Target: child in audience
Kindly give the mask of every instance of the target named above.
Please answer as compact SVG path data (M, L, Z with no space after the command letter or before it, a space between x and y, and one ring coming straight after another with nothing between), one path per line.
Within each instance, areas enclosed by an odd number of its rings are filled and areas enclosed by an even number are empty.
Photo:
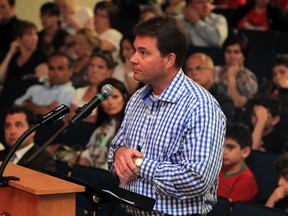
M277 187L270 196L265 204L267 207L276 208L282 209L288 212L288 196L287 198L288 190L288 152L284 152L279 158L276 163L276 170L279 176L278 186Z
M281 108L279 100L272 97L264 99L255 99L253 103L253 110L251 120L252 120L253 130L252 136L253 138L253 142L252 149L259 150L274 153L280 153L283 151L285 139L281 135L276 126L279 123L280 119Z
M251 151L252 143L252 137L248 127L242 124L236 123L231 123L227 125L226 136L224 144L223 162L223 166L219 176L218 196L222 196L228 198L231 202L242 201L251 201L255 199L258 192L258 186L254 175L247 165L246 166L245 160L249 155Z

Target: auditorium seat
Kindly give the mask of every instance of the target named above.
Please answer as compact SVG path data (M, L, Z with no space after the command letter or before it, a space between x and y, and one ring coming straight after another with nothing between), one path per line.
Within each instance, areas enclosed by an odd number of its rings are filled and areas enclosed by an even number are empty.
M276 209L265 207L264 205L254 204L256 203L239 202L235 202L232 208L231 215L232 216L287 216L287 213L283 211Z
M217 198L217 202L215 206L213 207L212 211L207 214L207 216L228 216L230 211L231 205L231 204L227 198L218 196Z
M264 31L246 30L243 29L239 30L239 33L246 35L249 41L249 51L247 52L252 53L259 54L268 53L273 54L271 53L276 53L276 49L277 37L278 37L276 32L272 31Z
M278 157L278 155L270 153L252 150L251 154L250 155L246 160L247 164L254 174L256 178L256 180L258 184L259 190L256 202L264 204L266 201L274 190L277 185L277 176L276 172L275 163Z
M288 54L288 32L283 32L285 33L280 33L277 38L277 44L276 53L279 54Z

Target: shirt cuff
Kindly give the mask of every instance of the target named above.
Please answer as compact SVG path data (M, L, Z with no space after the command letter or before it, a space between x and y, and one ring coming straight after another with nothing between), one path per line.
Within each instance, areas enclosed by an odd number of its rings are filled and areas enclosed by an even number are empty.
M146 159L144 159L140 167L139 174L139 176L147 180L152 182L158 165L158 162L154 160Z

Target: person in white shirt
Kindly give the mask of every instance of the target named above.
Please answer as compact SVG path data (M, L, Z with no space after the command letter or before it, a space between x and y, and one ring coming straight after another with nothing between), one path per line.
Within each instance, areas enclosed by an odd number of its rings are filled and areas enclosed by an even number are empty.
M63 53L57 52L52 54L49 58L48 64L49 68L49 80L46 85L42 85L36 84L28 88L25 94L15 100L14 104L21 106L24 106L28 109L33 111L39 115L43 115L47 113L61 104L69 106L71 102L75 92L75 90L70 80L72 74L71 63L69 57Z
M58 6L59 7L62 18L62 20L61 27L68 32L68 33L73 35L76 34L77 30L84 28L88 28L93 29L93 14L91 9L87 7L82 7L78 6L75 0L55 0L55 2Z
M192 45L202 47L216 47L220 48L228 35L228 26L226 18L220 14L212 13L213 5L212 6L213 0L186 0L186 5L184 9L184 15L179 20L183 26L185 30L187 38L188 45Z

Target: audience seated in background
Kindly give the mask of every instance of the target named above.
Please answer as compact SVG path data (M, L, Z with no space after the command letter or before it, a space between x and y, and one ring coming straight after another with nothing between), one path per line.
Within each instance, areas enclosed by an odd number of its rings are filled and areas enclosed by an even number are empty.
M86 148L82 153L80 157L79 164L81 165L90 166L94 167L108 170L108 166L107 162L110 143L120 127L122 121L124 116L124 110L129 98L129 95L123 83L113 78L110 78L103 81L99 86L97 91L100 91L104 85L109 84L113 86L114 90L113 95L109 97L104 101L98 109L97 114L98 118L96 124L96 128L91 136Z
M43 85L36 84L28 88L25 94L15 100L15 104L23 106L41 116L49 112L61 104L70 105L72 98L74 94L75 90L70 81L71 75L72 74L71 67L71 63L69 58L66 54L57 52L52 54L49 58L48 62L49 70L49 80Z
M94 25L95 29L102 41L102 45L101 47L103 50L112 52L113 58L115 62L117 62L119 57L118 57L120 42L122 35L119 31L113 28L112 29L112 25L116 20L119 10L118 6L112 2L108 1L100 1L95 5L94 12Z
M226 18L222 15L211 12L213 7L211 0L186 0L186 4L184 10L184 16L179 20L183 26L187 36L188 45L200 46L205 47L221 47L228 34L228 26Z
M240 29L259 30L263 31L267 31L271 30L283 32L288 30L287 16L286 15L282 8L278 6L273 4L271 0L253 0L252 3L248 3L245 5L238 7L234 13L233 20L232 18L231 25L234 27Z
M5 128L4 126L5 141L9 148L0 151L0 161L4 160L9 152L10 148L12 148L23 133L28 130L31 126L36 124L36 118L33 112L26 109L22 107L15 106L8 108L5 118ZM33 132L25 139L16 151L12 158L11 162L16 164L23 165L26 160L40 147L34 144L34 140L35 132ZM43 150L28 164L28 168L44 170L51 171L55 171L55 162L52 156L47 152Z
M81 7L78 5L76 0L55 0L55 2L58 6L60 10L62 20L61 24L61 28L62 28L70 34L74 35L79 29L86 28L93 29L93 14L91 9L87 7Z
M253 104L252 120L253 132L252 136L253 138L253 146L252 148L256 150L260 150L272 153L281 153L284 149L284 139L281 135L277 129L276 125L278 124L280 120L281 106L278 100L271 97L270 98L260 99L254 99Z
M228 121L233 121L235 112L235 108L234 103L231 97L224 92L223 92L218 89L218 85L214 82L214 66L213 61L210 57L203 53L196 53L189 56L188 57L186 61L184 70L186 75L202 86L212 94L218 102Z
M106 52L99 50L95 50L91 56L89 62L87 78L89 85L79 88L77 88L70 105L70 118L74 116L76 112L74 112L77 107L81 107L85 104L89 102L93 97L95 97L98 92L98 87L101 82L111 76L114 66L113 59L110 52ZM96 123L96 108L87 118L82 121L92 123Z
M276 171L279 177L278 184L278 185L268 199L265 205L268 207L281 209L285 211L286 213L288 210L288 196L287 198L288 190L288 153L286 152L280 156L276 162L275 167L276 167Z
M10 46L10 43L15 40L15 38L13 32L14 25L18 23L19 19L16 17L15 13L16 5L16 1L14 0L1 0L0 3L0 9L1 7L0 14L0 61L1 61L8 51Z
M256 198L258 191L258 186L254 175L250 169L246 164L245 160L249 155L251 151L252 143L252 137L248 127L242 124L236 123L227 124L226 136L224 144L223 162L223 166L219 175L218 196L222 196L228 198L231 202L242 201L252 201Z
M72 71L72 75L71 79L73 86L77 88L85 86L89 84L87 77L87 72L88 70L90 57L94 49L99 49L101 46L101 40L95 31L87 28L83 28L79 30L78 30L75 37L75 42L74 51L76 59L73 62Z
M3 82L3 88L1 93L0 104L0 109L4 110L12 105L15 99L19 97L24 94L28 87L34 84L39 82L39 80L47 77L48 73L47 58L46 54L42 51L37 49L38 38L37 33L37 29L35 24L28 21L19 21L15 27L15 33L16 40L12 42L9 50L4 59L0 65L0 81Z
M135 49L133 45L134 41L134 36L131 34L127 34L125 35L124 35L120 42L120 60L114 70L112 74L112 77L117 79L124 83L130 94L134 93L139 86L139 82L134 79L133 76L132 65L130 62L130 58L134 55L135 51Z
M55 3L51 2L47 2L42 5L40 9L40 17L43 28L38 34L39 39L38 43L38 47L45 51L48 55L55 51L59 51L60 47L63 46L65 37L68 33L64 30L60 28L60 12L58 7Z
M224 53L225 65L221 68L215 74L215 82L218 83L219 87L222 91L227 92L232 98L236 107L239 108L244 107L248 100L253 98L257 92L258 88L257 78L254 73L244 66L244 62L247 55L248 43L247 38L239 34L231 33L224 43L222 48Z

